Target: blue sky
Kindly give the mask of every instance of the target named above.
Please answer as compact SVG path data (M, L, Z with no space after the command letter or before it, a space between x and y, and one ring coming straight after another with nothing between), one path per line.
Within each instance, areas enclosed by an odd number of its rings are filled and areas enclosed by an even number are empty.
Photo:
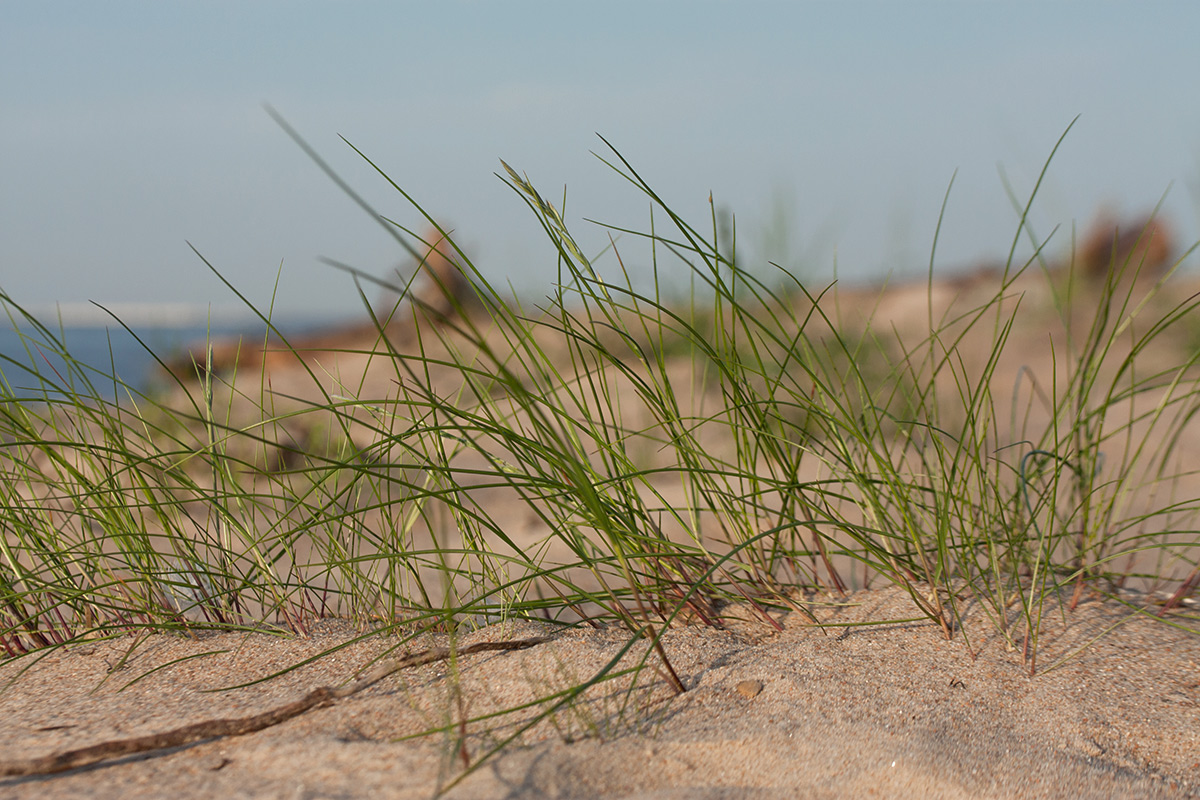
M555 199L566 189L568 218L587 249L600 250L608 236L584 217L645 230L649 203L590 153L603 151L602 134L695 226L706 224L709 194L737 215L740 248L753 259L773 258L817 281L869 278L924 269L946 186L957 169L936 266L948 272L1006 252L1017 222L997 167L1024 199L1055 142L1076 114L1080 117L1052 165L1033 217L1038 234L1062 225L1057 253L1066 247L1072 222L1083 228L1104 204L1128 215L1148 211L1166 193L1165 212L1189 245L1200 235L1199 6L1192 3L1000 2L421 2L49 2L0 4L0 287L19 302L179 302L226 305L236 301L187 246L189 241L257 305L269 303L279 274L277 306L285 312L353 313L359 302L351 281L318 261L324 255L380 275L404 260L395 243L328 181L262 110L269 101L384 215L416 227L419 215L337 137L346 136L455 233L490 279L543 295L556 274L552 252L530 212L494 174L502 157ZM645 266L646 250L627 238L620 246L628 267ZM783 221L786 237L770 233L773 217Z

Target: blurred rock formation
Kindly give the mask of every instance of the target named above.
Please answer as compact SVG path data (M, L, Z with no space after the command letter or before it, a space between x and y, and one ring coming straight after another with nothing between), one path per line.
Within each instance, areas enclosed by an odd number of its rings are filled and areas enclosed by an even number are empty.
M1121 220L1109 210L1102 210L1079 241L1074 253L1050 262L1047 267L1050 273L1064 276L1072 274L1091 284L1102 285L1111 273L1115 282L1137 278L1157 278L1172 267L1179 256L1172 227L1165 219L1153 214ZM986 261L942 278L937 282L959 290L999 283L1005 273L1004 261Z
M417 266L416 274L411 282L405 281L410 287L408 299L415 311L423 312L433 320L444 321L471 309L478 303L474 288L464 272L456 247L436 228L429 226L423 238L426 253Z
M1157 275L1169 267L1176 256L1176 243L1170 226L1158 216L1147 215L1122 222L1109 210L1101 212L1084 237L1075 257L1075 268L1078 273L1091 280L1102 281L1112 272L1118 274Z
M443 325L481 305L475 288L465 273L456 248L437 228L430 226L418 246L425 253L407 277L397 268L401 286L407 287L405 294L388 296L374 313L375 319L335 326L310 334L288 338L287 345L273 336L263 348L261 337L257 342L250 336L212 341L212 370L218 373L234 370L268 368L296 363L296 358L308 360L324 352L381 350L384 338L395 347L411 340L418 324ZM166 362L167 370L182 381L194 380L202 372L206 361L205 344L197 344L180 356Z

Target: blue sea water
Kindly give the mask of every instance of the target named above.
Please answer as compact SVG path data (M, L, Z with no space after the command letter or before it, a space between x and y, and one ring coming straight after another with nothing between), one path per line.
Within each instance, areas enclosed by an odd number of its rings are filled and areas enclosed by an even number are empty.
M149 391L169 380L154 357L167 361L185 355L190 351L201 351L207 338L211 337L214 341L242 337L247 345L264 341L265 323L248 320L242 322L215 324L152 325L130 332L116 323L108 325L90 324L50 328L50 336L31 325L0 327L0 378L17 398L43 397L46 385L86 392L81 376L85 376L103 396L112 399L114 375L137 392ZM283 328L288 332L310 330L314 325L304 323Z

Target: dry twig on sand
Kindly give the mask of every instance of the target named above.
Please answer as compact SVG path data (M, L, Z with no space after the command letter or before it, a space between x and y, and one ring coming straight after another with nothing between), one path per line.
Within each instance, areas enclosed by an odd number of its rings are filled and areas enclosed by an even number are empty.
M384 662L353 683L340 687L321 687L313 690L299 700L250 717L202 721L161 733L103 742L90 746L41 757L0 762L0 776L23 776L53 774L124 756L172 748L216 738L244 735L276 725L318 707L324 706L353 695L400 670L445 660L451 657L450 648L433 648ZM550 637L534 637L526 639L477 643L458 649L459 656L491 651L510 651L526 649L548 641Z

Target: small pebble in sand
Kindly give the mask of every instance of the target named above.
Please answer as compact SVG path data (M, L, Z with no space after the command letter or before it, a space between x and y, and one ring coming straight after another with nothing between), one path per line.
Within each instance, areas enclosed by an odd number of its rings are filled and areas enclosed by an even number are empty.
M756 697L763 690L763 682L755 680L745 680L738 683L735 688L737 692L748 699Z

